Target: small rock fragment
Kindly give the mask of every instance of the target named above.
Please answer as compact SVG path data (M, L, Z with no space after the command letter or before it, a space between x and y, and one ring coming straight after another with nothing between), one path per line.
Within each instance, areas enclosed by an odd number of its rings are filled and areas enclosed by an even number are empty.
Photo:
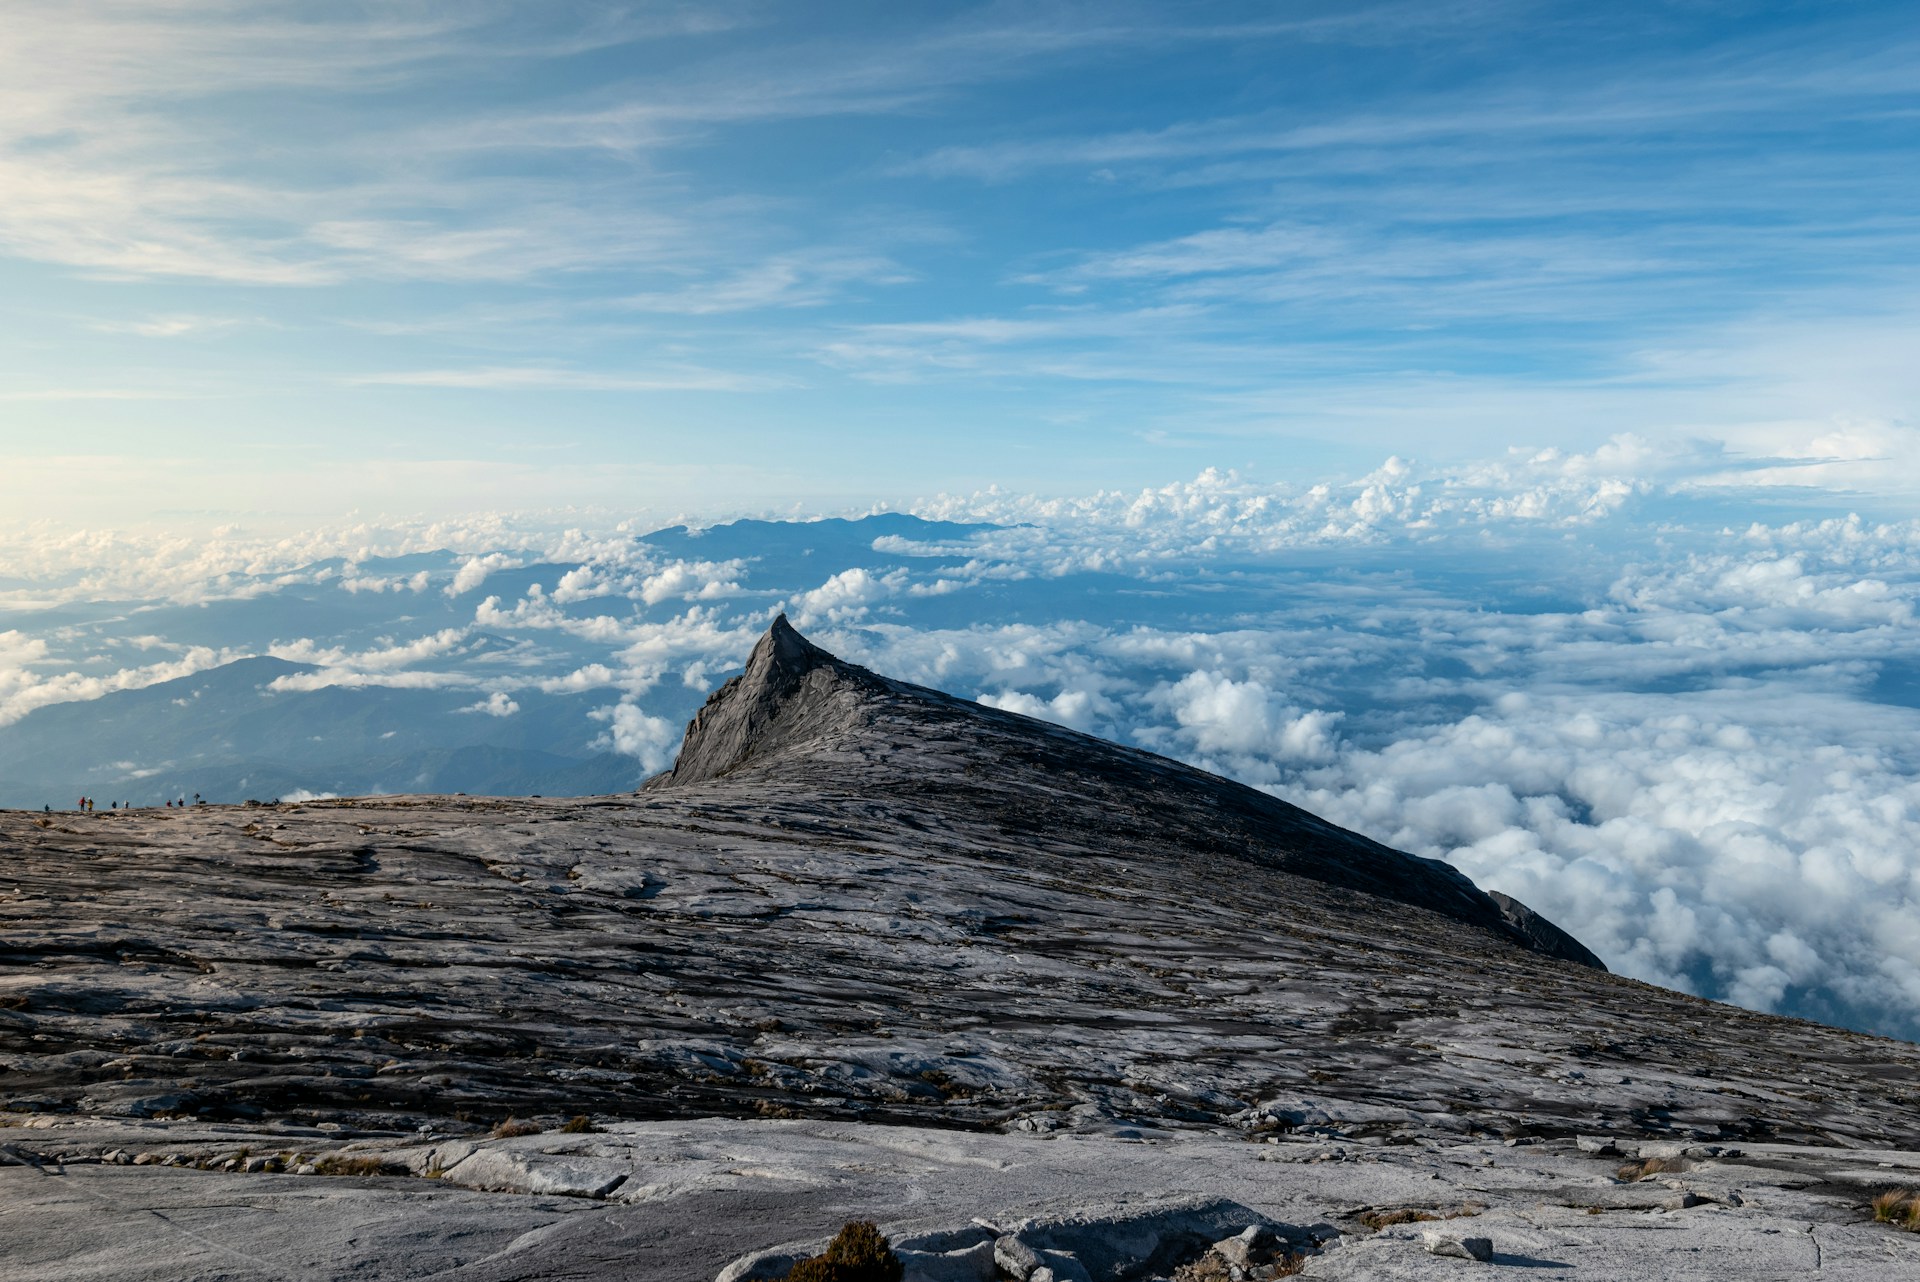
M1662 1209L1673 1211L1688 1209L1701 1204L1701 1199L1690 1191L1681 1191L1662 1201L1661 1205Z
M969 1248L941 1253L902 1249L898 1254L905 1267L905 1282L995 1282L999 1275L995 1263L994 1245L992 1241L982 1241Z
M1252 1262L1253 1250L1248 1243L1236 1235L1214 1243L1211 1249L1231 1266L1244 1269L1250 1266Z
M1013 1235L1004 1235L994 1243L994 1263L1004 1272L1012 1276L1018 1282L1029 1282L1030 1275L1043 1264L1033 1249Z
M1619 1151L1617 1144L1611 1137L1599 1136L1578 1136L1576 1142L1579 1150L1584 1153L1603 1156L1618 1155Z
M1029 1276L1028 1282L1036 1282L1042 1272L1051 1274L1054 1282L1094 1282L1086 1267L1072 1253L1049 1250L1040 1253L1042 1257L1042 1266Z
M1490 1262L1493 1253L1490 1239L1482 1237L1459 1237L1437 1230L1427 1230L1423 1235L1423 1242L1427 1252L1434 1255L1475 1260L1481 1262Z

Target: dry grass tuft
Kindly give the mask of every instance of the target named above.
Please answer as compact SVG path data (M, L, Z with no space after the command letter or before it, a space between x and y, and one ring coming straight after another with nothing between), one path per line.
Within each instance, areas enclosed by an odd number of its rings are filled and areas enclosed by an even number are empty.
M490 1133L491 1138L500 1139L532 1135L542 1133L545 1129L541 1124L530 1120L521 1120L510 1116L498 1125Z
M1373 1231L1404 1224L1472 1217L1477 1215L1485 1208L1478 1204L1468 1203L1449 1209L1398 1208L1367 1210L1356 1216L1358 1222Z
M599 1130L588 1115L580 1114L573 1117L560 1128L562 1133L571 1134L594 1133Z
M1216 1251L1210 1249L1198 1259L1181 1265L1172 1273L1172 1282L1232 1282L1236 1270ZM1296 1276L1302 1273L1309 1257L1303 1253L1294 1252L1276 1256L1268 1263L1257 1266L1247 1276L1256 1279L1264 1279Z
M1659 1173L1677 1173L1691 1169L1692 1163L1681 1157L1662 1158L1654 1157L1621 1165L1615 1173L1622 1182L1634 1182Z
M337 1154L321 1157L314 1165L318 1174L336 1176L372 1177L405 1173L404 1168L391 1165L378 1156Z
M1375 1231L1402 1224L1440 1220L1441 1216L1430 1211L1411 1208L1401 1208L1388 1211L1375 1210L1364 1212L1356 1217L1360 1223Z
M1920 1196L1905 1189L1893 1189L1884 1191L1875 1197L1871 1204L1876 1221L1889 1224L1904 1231L1920 1233Z

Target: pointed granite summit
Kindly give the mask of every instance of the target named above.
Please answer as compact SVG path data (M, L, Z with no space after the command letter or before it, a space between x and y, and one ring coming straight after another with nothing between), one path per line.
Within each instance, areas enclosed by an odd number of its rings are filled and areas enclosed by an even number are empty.
M1244 877L1281 874L1441 914L1532 951L1605 970L1599 959L1567 933L1509 896L1491 897L1450 865L1388 848L1263 792L1181 763L1045 722L878 675L814 646L782 614L757 643L741 675L720 686L691 722L673 769L649 783L648 790L714 788L735 796L830 796L854 800L912 830L935 827L951 839L999 848L1010 842L1038 852L1194 862L1211 875L1241 863ZM1382 917L1380 934L1391 934L1391 918Z
M753 649L742 674L727 681L711 697L688 726L681 751L664 781L676 785L718 779L786 744L795 730L822 729L818 697L831 685L858 684L862 676L880 686L870 673L845 663L805 639L781 613Z

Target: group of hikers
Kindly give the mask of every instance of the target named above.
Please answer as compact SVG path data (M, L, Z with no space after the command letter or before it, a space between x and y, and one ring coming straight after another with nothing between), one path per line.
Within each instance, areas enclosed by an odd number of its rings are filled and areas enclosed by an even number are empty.
M83 796L77 800L76 807L79 811L90 813L96 810L95 799ZM187 808L188 802L182 797L178 799L168 799L163 802L165 808ZM132 803L123 801L110 802L110 810L116 811L133 809ZM194 793L193 805L206 805L199 793ZM42 807L46 813L51 813L51 805Z

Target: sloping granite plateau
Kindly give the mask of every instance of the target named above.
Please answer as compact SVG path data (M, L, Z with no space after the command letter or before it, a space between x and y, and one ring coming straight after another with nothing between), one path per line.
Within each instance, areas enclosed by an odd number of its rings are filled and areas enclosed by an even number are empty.
M557 800L408 797L86 815L0 814L0 1123L24 1159L66 1155L87 1125L225 1127L286 1148L476 1134L510 1115L649 1120L762 1116L1069 1136L1095 1143L1179 1133L1429 1144L1597 1132L1651 1141L1911 1149L1920 1138L1920 1047L1712 1004L1607 974L1563 931L1438 864L1394 852L1266 796L1174 763L873 675L821 653L780 622L692 724L675 769L633 796Z

